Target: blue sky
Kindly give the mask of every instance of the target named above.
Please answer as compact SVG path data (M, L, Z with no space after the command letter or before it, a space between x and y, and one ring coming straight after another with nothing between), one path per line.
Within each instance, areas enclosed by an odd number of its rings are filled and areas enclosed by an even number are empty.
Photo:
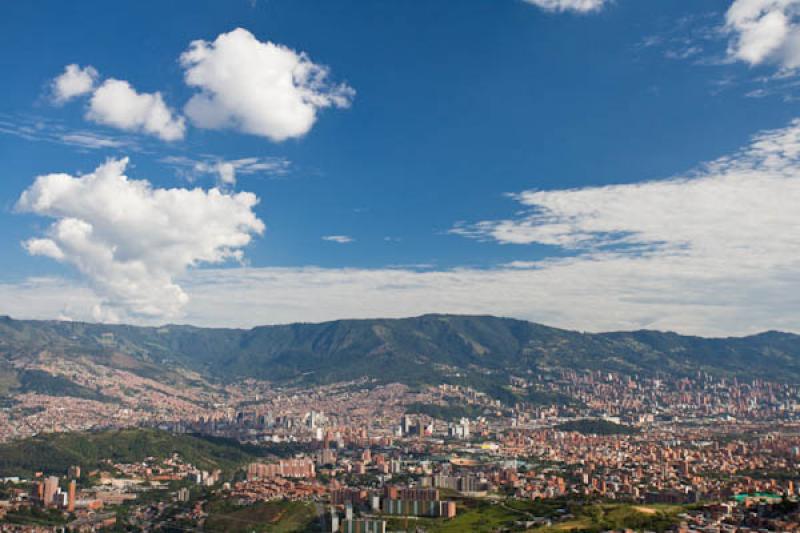
M136 2L110 10L105 3L15 2L0 7L0 65L8 75L0 93L0 245L3 251L0 312L22 317L236 325L367 316L401 316L431 311L503 314L587 330L648 327L706 334L736 334L768 329L800 330L798 304L784 295L796 287L796 242L790 234L797 188L792 137L797 131L795 22L800 2L734 1L471 0L446 2L261 0L220 2ZM125 202L137 192L82 182L108 159L130 161L108 179L150 184L151 195ZM285 68L284 59L325 74L324 84L302 83L272 86L255 73ZM60 95L54 81L71 64L89 85L80 94ZM254 53L233 82L221 75L244 49ZM78 220L86 232L79 246L56 224ZM55 173L72 176L73 192L61 192ZM215 186L229 202L219 206L206 194ZM200 60L180 59L200 39ZM153 225L124 217L139 209ZM209 108L186 106L197 98L212 101ZM201 199L175 192L202 188ZM280 52L259 56L256 51L277 45ZM236 180L219 173L228 161ZM228 35L231 55L217 39ZM766 135L772 149L753 142ZM193 66L200 82L187 81ZM250 192L256 203L235 195ZM177 194L159 199L161 189Z

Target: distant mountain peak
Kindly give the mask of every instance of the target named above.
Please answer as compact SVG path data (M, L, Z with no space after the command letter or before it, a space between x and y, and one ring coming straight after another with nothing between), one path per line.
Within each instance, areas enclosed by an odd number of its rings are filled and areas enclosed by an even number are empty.
M114 365L121 354L142 362L142 368L132 371L156 374L182 367L213 379L234 380L249 377L280 382L331 382L365 378L406 383L466 383L481 388L505 386L509 374L523 375L559 369L590 370L641 375L669 374L688 375L701 371L726 376L800 381L800 335L771 331L747 337L711 339L650 330L604 333L580 333L515 319L481 315L427 314L409 318L345 319L320 323L302 323L256 327L251 329L205 328L183 325L144 327L73 322L16 320L0 316L0 372L11 372L8 362L34 358L43 351L65 358L89 357L104 365Z

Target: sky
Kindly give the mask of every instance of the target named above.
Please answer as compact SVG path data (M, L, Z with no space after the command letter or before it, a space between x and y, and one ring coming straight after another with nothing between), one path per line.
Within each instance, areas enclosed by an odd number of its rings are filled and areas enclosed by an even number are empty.
M710 336L745 335L767 330L800 331L800 0L482 0L390 1L230 0L214 2L129 2L109 8L106 2L5 2L0 9L0 171L0 314L23 318L238 327L347 318L400 317L437 312L509 316L582 331L655 329Z

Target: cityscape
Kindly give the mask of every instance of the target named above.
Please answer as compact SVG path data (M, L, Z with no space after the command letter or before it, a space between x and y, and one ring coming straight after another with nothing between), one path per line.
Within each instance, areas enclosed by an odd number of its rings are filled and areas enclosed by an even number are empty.
M0 1L0 389L0 533L800 533L800 0L122 0Z
M14 403L2 410L0 465L23 474L4 477L3 531L50 531L54 526L77 531L130 529L176 531L207 526L210 531L271 527L267 516L287 514L309 531L495 530L520 531L639 529L658 531L790 531L800 528L800 469L800 384L789 382L721 377L701 371L681 378L566 369L508 375L500 397L463 384L411 385L365 378L310 387L281 385L252 379L222 385L178 388L85 360L78 364L63 359L40 364L35 371L61 377L98 397L93 399L29 392L14 396ZM113 436L117 431L154 432L233 445L241 453L214 466L196 464L168 446L130 463L92 455L91 464L69 464L64 471L24 471L36 462L14 458L17 443L34 442L43 435L77 434Z

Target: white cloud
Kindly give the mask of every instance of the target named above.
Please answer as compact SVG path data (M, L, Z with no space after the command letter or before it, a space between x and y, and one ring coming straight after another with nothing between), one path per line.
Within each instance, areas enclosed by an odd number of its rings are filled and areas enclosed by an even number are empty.
M800 222L800 120L782 129L761 133L744 150L701 167L684 177L636 184L553 191L527 191L514 196L528 211L522 215L460 227L457 232L501 243L535 243L559 247L561 258L533 259L541 251L517 245L517 260L494 268L415 269L411 268L321 268L317 267L192 269L174 278L190 298L183 320L200 325L240 326L342 318L395 317L434 312L493 314L516 317L568 328L596 331L644 328L669 329L692 334L717 335L745 334L770 329L800 331L800 234L795 230ZM53 317L64 313L77 319L98 317L97 304L80 285L67 283L56 293L49 284L31 282L0 285L0 312L18 316ZM136 321L153 323L161 318L137 316ZM58 254L42 243L38 253ZM70 255L58 241L51 238L69 261ZM71 304L68 314L64 310L64 301Z
M625 330L644 328L669 330L702 335L739 335L774 329L800 332L800 278L799 269L788 270L781 276L765 276L752 272L748 278L734 273L727 277L704 274L702 264L690 271L677 262L674 273L662 262L663 268L652 268L646 259L624 256L598 256L534 262L530 269L521 265L491 269L466 268L442 270L335 268L331 267L194 269L177 280L189 296L182 322L204 326L247 327L273 323L314 322L345 318L405 317L434 312L509 316L572 329L596 331ZM0 313L22 318L52 318L65 313L76 320L99 320L103 309L98 299L81 285L62 280L43 283L29 282L0 284ZM135 323L160 324L162 319L138 316Z
M609 0L522 0L526 2L537 6L548 11L558 11L556 12L572 11L580 13L586 13L594 11L598 11L603 8L606 4L610 3Z
M129 150L139 150L138 144L129 138L113 138L90 131L84 130L69 130L61 122L34 117L11 117L0 114L0 133L10 135L33 142L47 142L77 147L83 149L127 148Z
M165 103L160 93L139 93L125 81L113 79L107 79L102 85L95 90L90 100L87 118L98 123L129 131L139 131L155 135L164 140L171 141L183 138L185 130L185 122L183 117L177 116Z
M110 78L106 80L98 87L96 85L99 74L91 65L81 69L76 63L65 66L65 72L55 78L51 84L54 103L61 104L77 97L91 94L86 118L94 122L128 131L143 132L154 135L164 140L170 141L183 138L185 131L185 119L177 115L166 105L160 92L150 93L138 93L127 81ZM83 144L86 138L76 140L75 144ZM91 148L106 146L85 146Z
M5 303L0 305L0 313L21 318L60 318L68 316L72 319L89 320L97 320L92 312L93 307L98 304L97 297L91 290L72 281L55 277L35 277L16 282L0 282L0 299L6 299Z
M23 245L30 255L35 255L46 256L61 261L65 259L65 254L54 241L48 238L33 238L24 242Z
M91 92L98 77L98 71L91 66L82 68L76 64L70 64L65 67L65 71L53 80L51 88L54 102L60 104L68 101L74 98Z
M282 176L287 174L291 166L291 162L287 159L280 157L248 157L229 161L229 163L233 164L237 171L242 174L250 174L263 173L273 176Z
M312 128L320 109L330 107L348 107L354 95L354 90L345 84L332 85L327 81L328 69L312 62L306 54L272 42L260 42L247 30L238 28L230 32L221 34L212 42L202 40L194 41L181 57L186 83L200 91L191 98L185 107L185 113L197 127L210 129L231 128L279 141L304 135Z
M643 250L661 253L723 255L738 265L756 250L765 260L790 259L800 244L800 237L792 232L785 236L770 235L765 239L765 232L790 227L800 221L796 205L800 198L800 167L797 162L800 151L800 121L794 121L790 127L766 133L755 138L751 146L737 155L715 161L691 177L623 185L552 191L526 191L512 196L529 210L524 216L505 220L481 222L472 226L456 228L454 232L491 239L503 243L526 244L536 243L561 247L570 250Z
M797 22L800 15L800 0L735 0L726 13L726 29L734 35L728 51L730 57L754 65L765 63L775 63L787 69L794 69L800 66L800 27Z
M346 235L328 235L322 237L322 240L333 242L340 244L347 244L352 242L355 240L351 237Z
M634 257L599 256L538 262L534 268L457 269L442 270L331 268L241 268L221 270L195 270L183 282L192 299L185 318L188 323L249 327L261 324L318 321L346 318L404 317L433 312L510 316L573 329L599 331L647 328L675 330L693 334L720 335L753 333L769 329L800 330L800 291L796 291L800 277L797 270L787 273L786 279L770 279L757 275L746 278L733 274L725 278L704 275L701 265L693 273L682 268L673 273L666 269L650 269L650 263Z
M800 221L800 121L794 121L789 127L757 135L749 147L734 155L712 162L687 177L623 185L552 191L528 191L512 196L528 210L517 217L455 227L454 233L507 244L537 244L553 246L579 255L556 265L538 262L535 267L549 272L582 269L593 282L603 283L616 276L615 269L629 278L606 296L612 298L625 294L638 299L657 297L656 287L664 291L657 299L681 302L705 302L716 316L721 312L710 308L716 305L730 305L724 312L743 314L762 305L762 300L785 311L785 305L774 302L780 291L796 291L800 278L796 273L800 265L800 234L792 230ZM771 317L777 322L800 320L796 312L781 317L777 312ZM654 307L652 317L662 313Z
M23 243L29 253L48 257L74 265L86 278L97 293L108 318L143 317L177 317L187 301L187 295L173 279L189 267L204 263L216 263L242 259L242 249L250 242L252 235L262 233L265 227L252 210L259 201L252 193L227 194L216 189L155 189L146 180L130 180L124 173L128 159L108 161L89 174L77 177L66 174L41 175L21 196L16 207L20 210L56 219L43 237L31 239Z
M93 149L110 148L118 148L126 144L122 141L102 136L89 132L72 132L70 133L65 133L60 136L60 140L67 144L80 147Z
M215 175L220 186L230 186L235 185L238 175L252 175L261 174L272 177L278 177L288 175L292 163L287 159L280 157L249 157L231 160L227 160L216 157L208 157L201 159L195 159L183 156L169 156L161 159L161 161L177 168L182 174L190 179L194 179L196 175L207 174Z
M219 177L220 181L224 184L228 185L232 185L236 183L236 168L233 163L225 161L217 162L215 169Z
M302 136L311 130L320 110L329 107L349 107L356 91L345 84L331 84L328 79L328 69L311 61L306 54L272 42L260 42L247 30L238 28L230 32L221 34L212 42L197 39L179 58L185 70L185 82L198 90L185 105L185 113L197 127L212 129L229 128L279 141ZM97 123L129 131L149 133L167 141L182 139L185 134L185 119L167 106L160 92L139 93L127 81L110 78L97 87L98 71L91 66L83 67L71 63L51 84L54 103L60 104L79 96L91 94L86 118ZM234 183L236 169L223 163L217 170L222 182Z

